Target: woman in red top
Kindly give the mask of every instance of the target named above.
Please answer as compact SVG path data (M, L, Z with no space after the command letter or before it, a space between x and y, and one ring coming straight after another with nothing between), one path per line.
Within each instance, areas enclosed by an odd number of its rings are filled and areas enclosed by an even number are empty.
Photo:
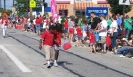
M68 20L69 19L65 18L64 27L64 38L67 38L68 36Z
M55 37L55 41L56 39L54 47L55 51L54 60L55 58L54 65L55 66L57 67L58 66L57 59L58 61L59 52L61 44L61 40L62 28L61 29L62 25L58 23L57 23L55 27L57 29L54 31Z
M77 30L76 28L78 40L76 45L74 46L78 47L77 46L82 44L82 28L81 30L80 25L77 25Z
M91 55L94 48L94 53L96 53L96 49L95 46L96 42L95 37L93 30L90 30L90 53Z
M36 19L36 23L35 27L36 25L36 31L38 36L40 33L40 20L38 16Z

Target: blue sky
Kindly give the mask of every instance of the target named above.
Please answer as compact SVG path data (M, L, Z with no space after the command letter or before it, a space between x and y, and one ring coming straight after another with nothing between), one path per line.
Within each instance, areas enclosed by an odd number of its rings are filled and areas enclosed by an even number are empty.
M13 3L12 0L6 0L6 7L7 9L11 9ZM52 0L45 0L48 4L49 7L50 5L50 1ZM4 2L3 1L5 0L1 0L2 2L2 8L4 5L3 6Z
M6 7L7 9L11 9L13 3L12 0L6 0ZM2 7L4 7L4 0L0 0L2 1Z

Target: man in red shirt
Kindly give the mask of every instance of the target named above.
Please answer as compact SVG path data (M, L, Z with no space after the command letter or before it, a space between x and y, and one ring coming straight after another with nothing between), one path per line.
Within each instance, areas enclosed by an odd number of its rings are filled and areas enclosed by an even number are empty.
M55 27L54 26L50 26L49 29L49 30L44 31L41 36L39 49L41 50L42 49L42 45L45 45L44 46L44 50L46 54L46 58L48 65L47 69L48 68L51 68L51 66L50 62L52 57L51 52L52 54L52 47L54 44L54 36L53 32L54 34L54 29ZM42 44L42 43L43 43L44 44Z
M5 17L3 17L1 22L3 30L3 35L4 39L6 35L6 32L8 24L8 19Z
M43 25L43 19L41 15L40 16L39 18L40 22L40 26L42 29Z

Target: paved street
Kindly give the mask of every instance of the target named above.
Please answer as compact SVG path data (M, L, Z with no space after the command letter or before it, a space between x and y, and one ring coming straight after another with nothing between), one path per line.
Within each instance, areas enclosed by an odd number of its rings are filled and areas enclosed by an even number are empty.
M45 59L45 54L43 50L40 51L38 48L39 42L39 36L37 36L33 34L24 32L19 30L9 29L8 30L7 34L8 34L7 38L3 38L2 35L2 31L0 28L0 45L6 49L6 51L0 49L0 77L133 77L133 59L129 58L119 58L119 55L112 55L111 53L103 54L99 53L95 54L89 54L89 48L76 48L74 47L67 51L60 51L59 62L59 67L54 67L54 65L51 69L47 69L47 67ZM30 70L30 72L24 72L25 69L18 66L21 66L13 61L14 60L16 60L16 57L18 61L15 62L21 61L20 62L20 64L22 63L26 68ZM15 57L12 59L8 56L11 54L6 54L9 52ZM7 53L4 52L8 51Z

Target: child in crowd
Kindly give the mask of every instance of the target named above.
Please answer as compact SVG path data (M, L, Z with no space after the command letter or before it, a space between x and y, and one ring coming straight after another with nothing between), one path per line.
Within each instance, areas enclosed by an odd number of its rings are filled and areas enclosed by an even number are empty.
M95 44L96 45L95 35L93 31L94 30L90 30L90 54L92 54L93 49L95 54L96 52Z
M35 26L32 20L31 23L30 27L32 32L35 33L36 33L35 30Z
M77 25L77 28L76 28L78 40L76 46L75 44L76 48L79 44L81 47L82 41L82 28L81 30L80 25Z
M89 33L91 32L89 32L91 29L91 23L87 23L89 24L86 26L86 30L87 38L86 36L86 41L90 46L90 42L89 37L90 36Z

